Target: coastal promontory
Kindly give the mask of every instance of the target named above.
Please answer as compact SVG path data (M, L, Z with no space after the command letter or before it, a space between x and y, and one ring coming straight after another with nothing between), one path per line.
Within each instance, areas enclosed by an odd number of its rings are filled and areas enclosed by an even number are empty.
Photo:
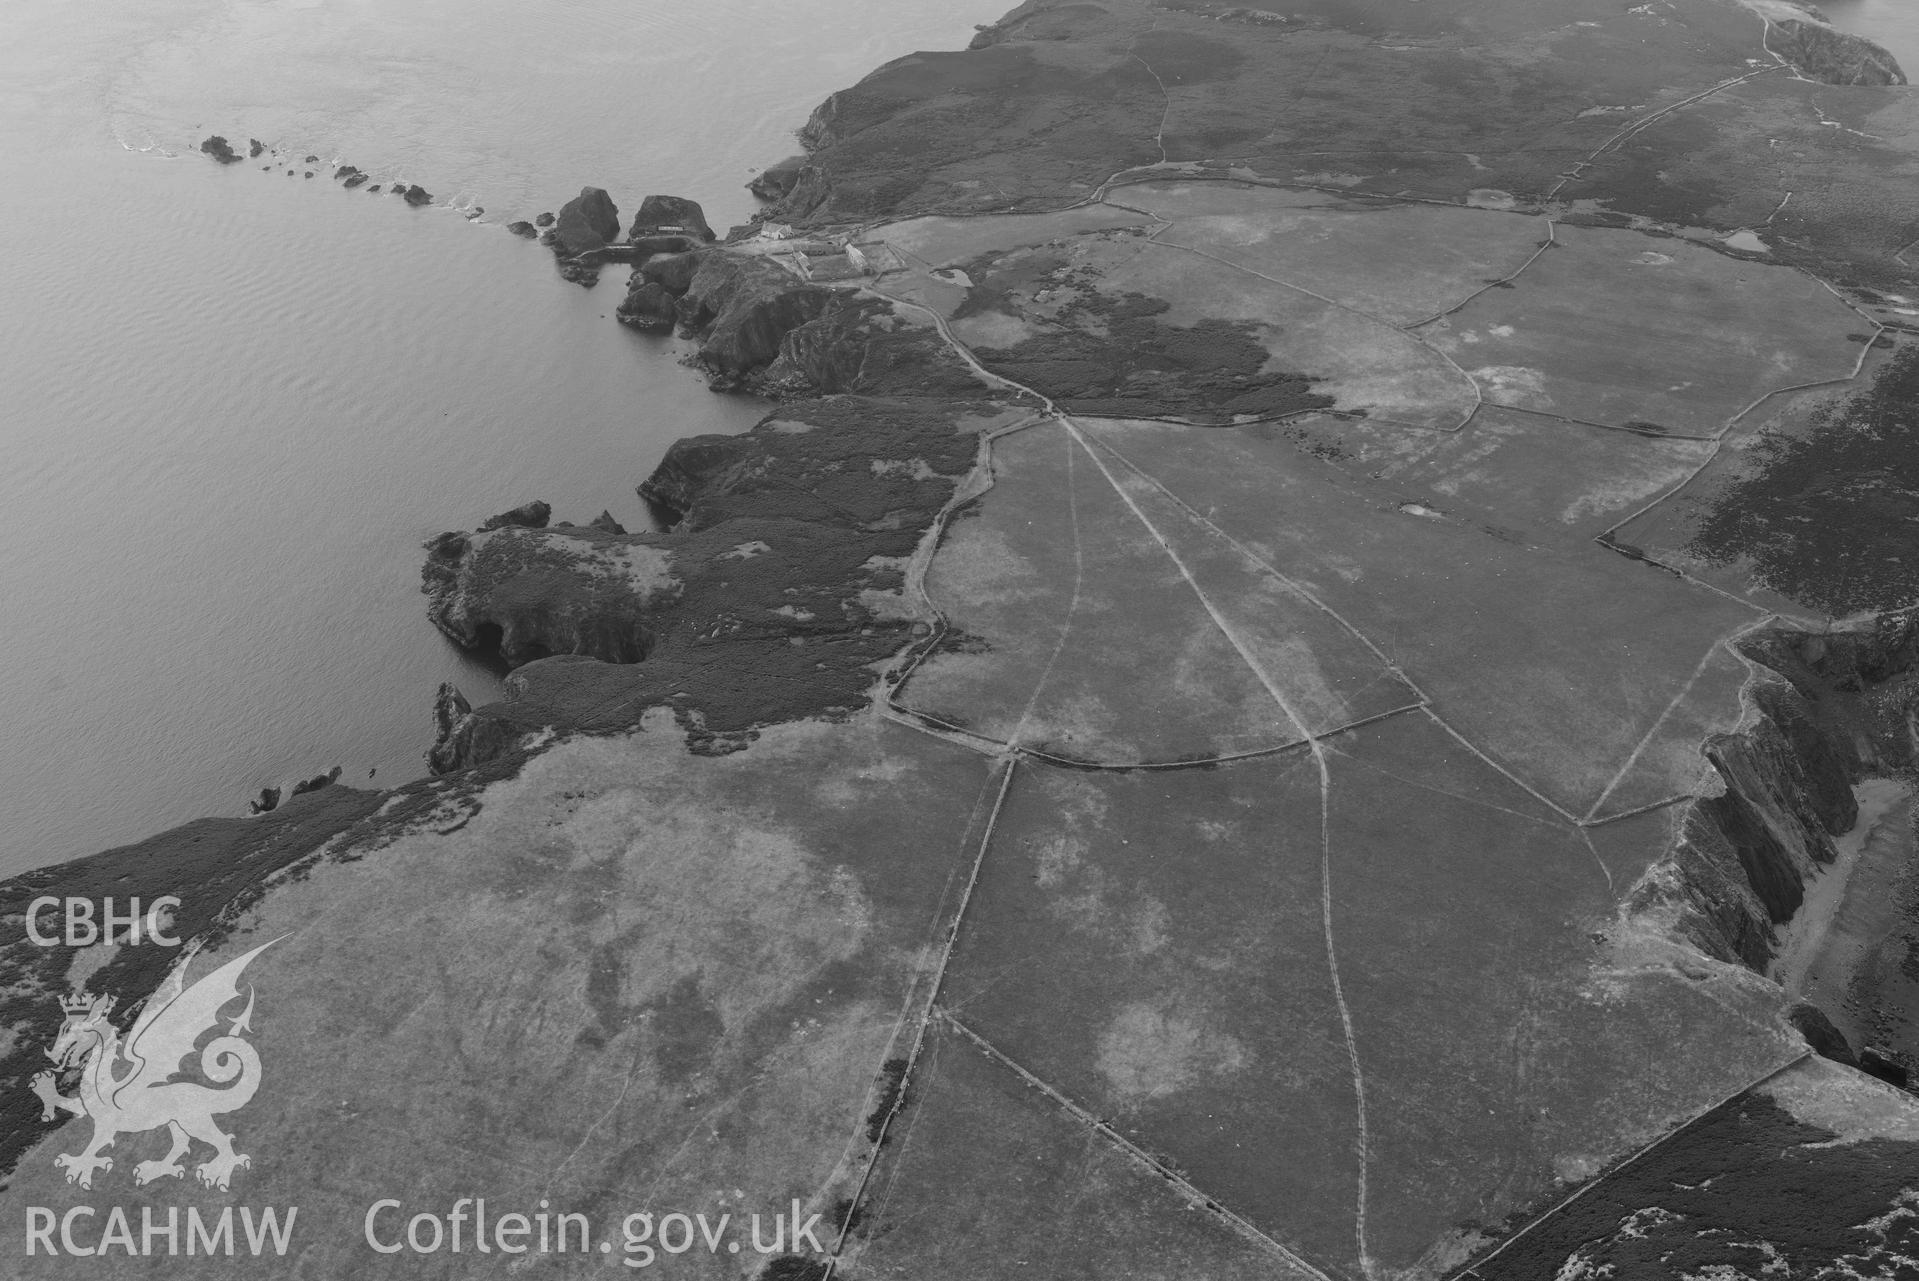
M563 205L546 236L570 277L633 263L618 320L680 342L715 387L775 400L743 436L690 435L632 478L657 528L590 520L561 493L427 543L424 607L447 640L508 670L503 700L421 690L435 776L382 794L334 786L9 883L9 920L45 892L173 893L209 967L275 939L249 970L267 1086L232 1122L256 1155L233 1189L301 1206L307 1275L448 1275L450 1255L373 1254L360 1231L371 1187L443 1213L464 1197L586 1215L789 1213L812 1232L764 1254L690 1248L673 1263L712 1278L1572 1278L1906 1276L1919 1249L1919 838L1911 820L1919 755L1919 350L1919 104L1890 55L1781 0L1216 4L1206 0L1027 0L959 51L909 54L830 97L799 130L803 153L755 178L762 216L718 239L691 198L645 196L630 226L598 187ZM81 1127L42 1119L31 1090L76 981L136 1018L173 957L10 942L8 1203L65 1209L86 1196L54 1164ZM165 1215L193 1189L112 1173L112 1198ZM591 1252L539 1260L568 1276L602 1271ZM100 1256L88 1276L134 1275L145 1263Z

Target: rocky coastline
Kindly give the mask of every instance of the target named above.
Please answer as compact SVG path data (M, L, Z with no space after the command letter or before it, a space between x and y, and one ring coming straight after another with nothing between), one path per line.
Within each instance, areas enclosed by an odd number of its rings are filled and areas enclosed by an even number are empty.
M1809 883L1835 863L1834 838L1854 829L1860 815L1853 788L1868 778L1911 778L1919 768L1919 613L1902 610L1846 630L1818 632L1782 627L1753 633L1738 644L1754 672L1744 694L1750 710L1741 729L1711 738L1702 749L1719 782L1716 793L1694 801L1678 819L1675 851L1636 886L1626 912L1644 919L1663 919L1707 954L1764 973L1776 952L1778 930L1801 909ZM1911 1074L1915 1047L1851 1046L1829 1025L1836 1011L1817 1011L1803 1017L1824 1033L1813 1041L1819 1053L1850 1065L1864 1054L1886 1066L1881 1073L1903 1085ZM1919 910L1898 942L1911 956L1919 956ZM1883 1022L1902 1023L1910 1012L1887 1011Z
M977 881L1016 769L1046 770L1058 797L1082 779L1107 793L1071 793L1075 822L1103 823L1104 806L1141 778L1203 777L1228 787L1229 765L1306 761L1319 770L1319 831L1336 830L1329 759L1354 747L1373 715L1310 726L1282 672L1247 657L1256 649L1205 564L1162 523L1212 521L1110 442L1089 441L1053 389L1119 379L1131 400L1085 392L1077 412L1285 448L1297 423L1360 438L1390 418L1354 409L1345 383L1305 364L1260 369L1286 381L1289 396L1255 413L1218 365L1137 362L1115 376L1068 343L1035 336L1041 321L1089 325L1108 338L1135 316L1172 314L1164 299L1134 291L1075 311L1095 254L1142 253L1152 234L1123 226L1072 229L1072 248L1035 264L1023 244L875 263L873 228L934 223L958 243L971 219L1057 215L1087 208L1130 183L1183 183L1163 199L1195 202L1234 188L1336 196L1341 213L1391 207L1496 208L1656 235L1717 234L1757 225L1774 188L1740 176L1751 169L1752 124L1818 100L1819 121L1778 128L1800 151L1777 161L1785 181L1819 171L1825 188L1773 207L1771 262L1811 274L1861 307L1919 286L1901 253L1919 235L1919 202L1899 189L1889 157L1919 158L1919 130L1894 143L1860 126L1887 128L1885 99L1873 95L1906 82L1891 57L1794 5L1694 0L1684 40L1663 40L1631 71L1645 83L1583 85L1567 69L1594 50L1616 55L1639 35L1555 35L1526 109L1561 122L1515 140L1500 112L1512 107L1511 86L1488 72L1510 49L1483 56L1462 36L1464 0L1399 35L1453 62L1430 80L1373 93L1401 52L1337 4L1279 16L1260 6L1028 1L980 32L970 51L911 55L822 103L800 132L803 154L770 167L752 181L768 205L721 240L695 200L647 195L624 225L614 196L586 186L555 213L508 224L514 235L539 238L565 280L591 288L608 262L632 264L617 321L642 332L677 333L716 391L750 390L780 403L751 432L678 440L636 491L665 516L663 531L629 531L605 511L584 525L555 520L548 501L531 502L427 543L422 574L429 618L452 643L507 667L506 698L475 707L455 686L441 686L431 705L433 777L381 793L334 784L332 775L258 805L256 818L207 819L141 843L0 885L0 917L26 928L27 905L45 892L174 894L189 904L178 929L214 948L276 898L376 862L389 849L450 841L481 814L510 825L561 748L590 760L672 736L673 764L750 779L784 759L789 735L920 735L921 747L999 770L998 797L962 823ZM1612 786L1585 811L1518 777L1433 713L1424 692L1416 706L1477 755L1427 787L1436 797L1457 786L1540 825L1567 820L1602 869L1611 913L1553 904L1604 946L1656 935L1661 949L1682 949L1682 960L1592 978L1610 1012L1670 981L1737 1011L1748 1100L1800 1099L1779 1134L1827 1134L1808 1103L1779 1083L1808 1050L1903 1085L1919 1047L1850 1045L1811 1007L1790 1010L1761 990L1778 934L1855 821L1854 784L1919 769L1919 615L1909 606L1817 628L1791 599L1751 607L1759 621L1724 641L1743 665L1736 723L1702 730L1693 746L1711 777L1684 795L1657 793L1643 811L1670 821L1659 838L1639 836L1637 876L1615 887L1597 818ZM936 659L957 670L1018 648L958 620L929 586L929 571L957 598L1013 582L1031 611L1065 593L1097 597L1095 513L1077 486L1097 468L1179 571L1121 579L1141 594L1182 578L1300 733L1238 753L1214 752L1138 765L1030 751L1019 734L1036 714L1038 686L1005 738L906 704L903 692ZM876 1081L857 1109L865 1142L814 1171L805 1196L838 1215L832 1258L885 1257L887 1224L869 1234L864 1198L876 1170L906 1186L887 1127L935 1089L921 1047L934 1043L1017 1072L1006 1079L1035 1097L1059 1100L1077 1136L1171 1189L1212 1228L1288 1276L1373 1278L1379 1265L1367 1240L1365 1095L1357 1039L1337 967L1332 978L1340 1017L1313 1014L1337 1051L1328 1077L1359 1094L1357 1245L1337 1227L1223 1203L1257 1182L1232 1163L1175 1158L1134 1127L1068 1099L939 1004L973 885L930 945L923 921L896 939L886 965L921 946L941 957L902 982L906 1039L855 1070ZM1542 1103L1469 1215L1424 1165L1391 1193L1413 1208L1399 1239L1378 1226L1396 1276L1477 1275L1471 1261L1528 1242L1482 1275L1522 1276L1529 1248L1556 1267L1592 1235L1560 1246L1546 1210L1659 1142L1709 1132L1730 1151L1732 1121L1678 1087L1659 1109L1570 1136ZM1007 482L995 442L1039 425L1066 440L1072 462L1047 508L1070 507L1072 573L1062 582L1021 587L1027 564L981 500ZM2 946L11 1048L0 1058L1 1172L44 1137L29 1081L80 948ZM1251 1061L1238 1039L1176 1026L1173 1004L1132 1014L1127 1044L1098 1043L1104 1079L1149 1123L1156 1092L1183 1091L1201 1070L1169 1044L1205 1045L1219 1064ZM1302 62L1341 59L1343 109L1317 115L1293 103L1278 127L1247 123ZM124 948L89 974L90 990L120 998L125 1014L158 986L170 957ZM1547 535L1489 523L1495 555L1629 557L1636 548L1583 538L1575 551L1546 547ZM1045 930L1131 937L1149 958L1154 921L1094 928L1097 884ZM904 766L897 755L823 784L803 802L827 811ZM1450 519L1433 494L1384 507L1365 489L1374 519ZM1540 1042L1594 1034L1549 1023L1535 1006L1569 999L1542 983L1526 998ZM1197 323L1217 348L1252 342L1252 321L1209 315ZM1035 865L1034 885L1082 874L1068 854L1071 832ZM1631 128L1590 106L1601 92L1630 102L1664 101ZM1345 445L1300 442L1297 454L1330 475L1354 456ZM1250 564L1285 559L1282 550L1207 525ZM1236 1273L1205 1251L1226 1246L1180 1244L1192 1275ZM1696 100L1720 93L1723 114L1652 127ZM1347 133L1372 140L1332 171L1321 153ZM1300 581L1267 598L1308 601L1372 644ZM1870 1147L1873 1160L1912 1169L1916 1144ZM1071 618L1044 662L1041 684L1070 656ZM1908 549L1896 528L1866 534L1888 557ZM221 136L201 149L223 166L243 159ZM1314 669L1311 696L1334 702L1334 674ZM781 1277L820 1277L828 1265L795 1258ZM1022 840L1038 847L1045 817L1020 816ZM1325 669L1360 651L1349 641L1326 645ZM961 1196L976 1174L955 1172L936 1194ZM1327 958L1335 906L1347 910L1323 881ZM370 177L350 163L331 175L350 190ZM1833 142L1825 113L1868 141ZM1822 1098L1849 1091L1851 1077L1819 1078ZM1198 676L1181 676L1191 697L1220 697ZM433 198L413 184L389 188L409 205ZM965 322L1004 346L959 341ZM771 1045L779 1004L752 1035ZM1665 1091L1667 1072L1646 1069L1646 1090ZM1484 277L1473 295L1506 286L1512 276ZM1543 36L1520 32L1512 46L1536 50ZM783 948L780 923L754 924ZM1396 659L1373 685L1404 677Z

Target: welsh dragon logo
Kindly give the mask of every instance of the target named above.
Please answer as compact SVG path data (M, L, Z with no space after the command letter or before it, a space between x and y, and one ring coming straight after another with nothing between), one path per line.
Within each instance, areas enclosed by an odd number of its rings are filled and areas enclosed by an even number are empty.
M251 1165L250 1157L233 1149L233 1136L220 1130L213 1117L243 1108L257 1092L262 1073L257 1052L242 1036L250 1031L255 998L249 985L245 1010L227 1020L227 1029L198 1050L199 1073L222 1089L174 1078L205 1033L218 1027L221 1009L239 997L239 978L249 963L278 938L241 955L186 987L186 970L199 944L190 943L159 989L147 1001L124 1042L109 1020L115 998L63 997L66 1020L48 1055L60 1070L82 1063L77 1096L58 1094L55 1071L42 1071L30 1085L43 1104L42 1120L52 1120L58 1110L93 1119L94 1133L84 1152L55 1157L68 1182L90 1189L95 1171L111 1171L114 1161L103 1154L120 1135L167 1127L172 1147L162 1159L138 1162L134 1169L136 1185L185 1174L181 1161L195 1139L214 1148L213 1158L195 1167L198 1180L210 1188L226 1190L235 1169Z

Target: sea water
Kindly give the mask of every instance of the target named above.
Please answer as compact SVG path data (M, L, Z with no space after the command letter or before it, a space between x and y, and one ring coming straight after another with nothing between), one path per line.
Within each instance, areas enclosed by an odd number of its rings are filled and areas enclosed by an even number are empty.
M1919 0L1819 0L1817 7L1839 28L1872 39L1892 54L1910 79L1919 75Z
M753 170L796 150L791 134L818 101L886 60L918 48L958 48L1008 0L89 0L0 0L0 447L6 546L0 557L0 875L89 853L203 814L238 814L259 789L342 765L345 783L397 783L422 772L434 688L452 679L478 702L497 694L497 677L453 648L426 623L418 574L423 539L537 497L578 523L608 509L631 528L647 521L634 490L675 437L747 428L763 407L708 392L672 342L630 333L610 319L624 282L616 268L591 292L558 280L548 251L503 231L591 185L607 187L628 217L648 192L693 196L722 230L755 207L742 186ZM340 162L432 191L428 209L331 181ZM195 150L208 134L268 143L275 153L223 168Z

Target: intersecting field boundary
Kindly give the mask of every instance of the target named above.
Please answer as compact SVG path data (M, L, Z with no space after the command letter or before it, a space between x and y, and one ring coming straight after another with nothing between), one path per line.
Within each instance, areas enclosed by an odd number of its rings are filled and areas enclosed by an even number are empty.
M1446 1281L1485 1281L1480 1269L1532 1232L1598 1187L1654 1151L1675 1139L1709 1115L1750 1091L1761 1087L1813 1057L1815 1052L1808 1049L1781 1065L1725 1095L1684 1122L1649 1141L1579 1187L1500 1242L1497 1246L1467 1265L1449 1274Z
M926 982L924 998L913 1018L910 1048L897 1086L878 1126L869 1153L851 1193L848 1212L842 1217L831 1248L824 1281L832 1281L860 1204L876 1168L889 1130L903 1109L914 1074L925 1049L928 1031L995 829L1019 762L1009 758L1002 766L997 790L982 831L968 878L951 919L936 966Z
M947 1009L936 1011L939 1020L994 1062L1017 1076L1024 1084L1042 1093L1049 1101L1109 1143L1140 1168L1181 1190L1190 1204L1220 1220L1238 1234L1282 1259L1286 1264L1319 1281L1332 1281L1328 1274L1242 1216L1227 1207L1172 1166L1120 1133L1117 1129L1000 1050Z
M1130 1155L1168 1173L1163 1166L1052 1086L1016 1063L940 1008L938 999L988 852L993 829L1020 758L1057 766L1116 770L1190 768L1218 762L1115 763L1068 760L1020 743L1017 731L1007 743L968 731L900 703L897 697L915 670L937 650L950 625L926 588L925 576L952 514L992 488L993 444L999 437L1050 422L1057 425L1091 461L1186 579L1214 621L1295 726L1296 738L1233 758L1248 759L1304 748L1311 752L1321 775L1322 923L1327 961L1353 1074L1359 1169L1354 1215L1355 1246L1362 1274L1374 1275L1365 1235L1368 1148L1365 1085L1356 1032L1338 976L1331 884L1330 770L1325 740L1384 717L1421 711L1459 744L1543 805L1583 839L1611 892L1614 878L1586 833L1591 829L1691 799L1691 794L1677 795L1602 818L1602 806L1721 650L1749 630L1775 620L1775 616L1743 601L1761 616L1714 643L1676 696L1660 713L1593 805L1581 816L1543 794L1446 720L1427 695L1378 644L1311 592L1200 513L1107 441L1091 440L1072 417L1039 391L987 369L934 308L876 289L896 305L925 315L956 355L983 381L1011 393L1015 403L1036 404L1037 412L982 436L976 470L955 494L924 541L908 576L923 611L934 620L930 634L889 672L882 713L898 723L1005 761L999 792L923 1005L914 1019L913 1038L901 1084L880 1127L881 1142L904 1105L933 1020L940 1018ZM1416 702L1352 724L1315 732L1297 715L1250 649L1210 601L1169 541L1140 509L1112 469L1121 466L1175 504L1182 514L1238 552L1255 569L1331 618L1381 660L1418 697ZM1325 1275L1194 1185L1181 1185L1243 1234L1247 1229L1315 1276ZM874 1144L856 1186L851 1204L858 1206L880 1162L880 1145ZM835 1239L832 1255L835 1266L846 1246L851 1214ZM1519 270L1547 251L1542 244ZM1279 286L1287 283L1250 272Z
M1693 793L1673 796L1602 818L1601 809L1713 661L1724 651L1753 667L1736 649L1737 640L1751 631L1789 618L1618 543L1618 531L1693 484L1719 455L1726 437L1739 423L1775 397L1858 379L1873 343L1864 346L1849 376L1767 391L1727 421L1720 431L1710 436L1676 438L1711 440L1714 446L1705 459L1683 479L1598 536L1596 542L1611 551L1656 565L1695 586L1751 608L1759 616L1713 644L1682 688L1655 719L1603 791L1582 816L1549 799L1446 720L1426 693L1377 644L1317 597L1199 513L1107 442L1089 440L1075 421L1042 392L988 370L955 334L938 310L887 292L870 282L867 289L928 318L948 346L984 383L1010 392L1015 403L1037 405L1037 411L1013 423L981 434L975 467L936 518L909 565L906 576L923 616L931 620L926 637L910 648L883 673L885 694L879 710L889 720L1001 761L999 784L961 896L947 929L938 960L912 1019L912 1040L905 1067L854 1188L849 1210L839 1227L829 1256L826 1279L832 1281L847 1244L855 1213L881 1161L881 1149L892 1126L907 1106L914 1073L924 1054L930 1029L936 1020L1027 1084L1135 1163L1173 1184L1191 1201L1235 1231L1318 1281L1331 1281L1327 1274L1123 1135L1054 1086L1005 1054L940 1004L940 998L999 819L1021 759L1064 768L1120 770L1196 768L1275 755L1304 748L1312 753L1320 773L1322 922L1329 972L1340 1014L1354 1081L1359 1164L1354 1230L1360 1272L1370 1278L1375 1274L1366 1241L1368 1139L1366 1133L1365 1086L1352 1019L1341 989L1334 946L1331 883L1330 770L1325 753L1332 749L1326 741L1360 726L1398 715L1421 712L1465 749L1534 798L1585 841L1611 892L1614 880L1590 838L1590 830L1693 799ZM993 484L993 443L1002 436L1049 422L1057 424L1098 468L1108 482L1180 570L1212 618L1297 729L1299 737L1265 748L1195 761L1147 762L1091 762L1060 757L1020 742L1021 731L1030 717L1032 700L1006 743L981 735L899 703L898 696L917 669L937 652L951 625L925 587L926 572L955 513L984 494ZM1212 604L1171 545L1132 500L1101 456L1101 451L1152 486L1214 537L1223 540L1259 571L1334 619L1375 655L1418 696L1416 702L1324 731L1312 731L1295 712L1254 656ZM1403 333L1439 355L1472 386L1475 402L1471 411L1449 432L1464 429L1487 403L1481 388L1453 359L1414 331L1458 312L1488 290L1513 283L1558 243L1556 221L1547 214L1547 238L1507 276L1488 282L1452 306L1409 325L1393 324L1298 285L1200 250L1159 241L1159 236L1177 222L1146 210L1134 210L1158 221L1148 238L1164 247L1194 253L1280 287L1298 292ZM1164 131L1172 109L1171 95L1153 67L1133 54L1160 87L1165 103L1156 140L1161 152L1161 164L1118 171L1099 184L1090 195L1063 208L1069 209L1104 203L1118 209L1134 209L1108 197L1113 190L1123 186L1162 180L1215 181L1293 189L1325 189L1303 184L1240 178L1173 166L1166 158ZM1723 1104L1783 1073L1809 1057L1810 1050L1739 1089L1622 1159L1603 1175L1590 1180L1471 1265L1453 1274L1452 1281L1479 1281L1478 1268L1601 1183L1675 1137ZM1636 118L1571 167L1545 196L1550 201L1604 156L1672 113L1763 75L1794 70L1761 39L1776 64L1727 80ZM1371 199L1401 203L1424 203L1468 209L1483 207L1405 195L1393 196L1331 189L1328 193L1346 199ZM1874 342L1887 332L1886 326L1861 310L1825 280L1819 283L1874 328ZM1574 425L1653 436L1621 425L1585 421L1546 414ZM1054 664L1049 661L1031 696L1036 700ZM1280 421L1326 411L1296 411L1270 419ZM959 217L992 217L1006 210L985 210ZM1056 660L1066 638L1063 631L1052 657ZM1791 197L1790 191L1773 212L1773 218ZM1416 424L1394 424L1405 428L1431 430ZM860 229L866 232L885 224L877 222ZM1772 25L1761 16L1768 36ZM1531 412L1518 407L1502 406L1523 413ZM919 260L930 272L934 265Z

